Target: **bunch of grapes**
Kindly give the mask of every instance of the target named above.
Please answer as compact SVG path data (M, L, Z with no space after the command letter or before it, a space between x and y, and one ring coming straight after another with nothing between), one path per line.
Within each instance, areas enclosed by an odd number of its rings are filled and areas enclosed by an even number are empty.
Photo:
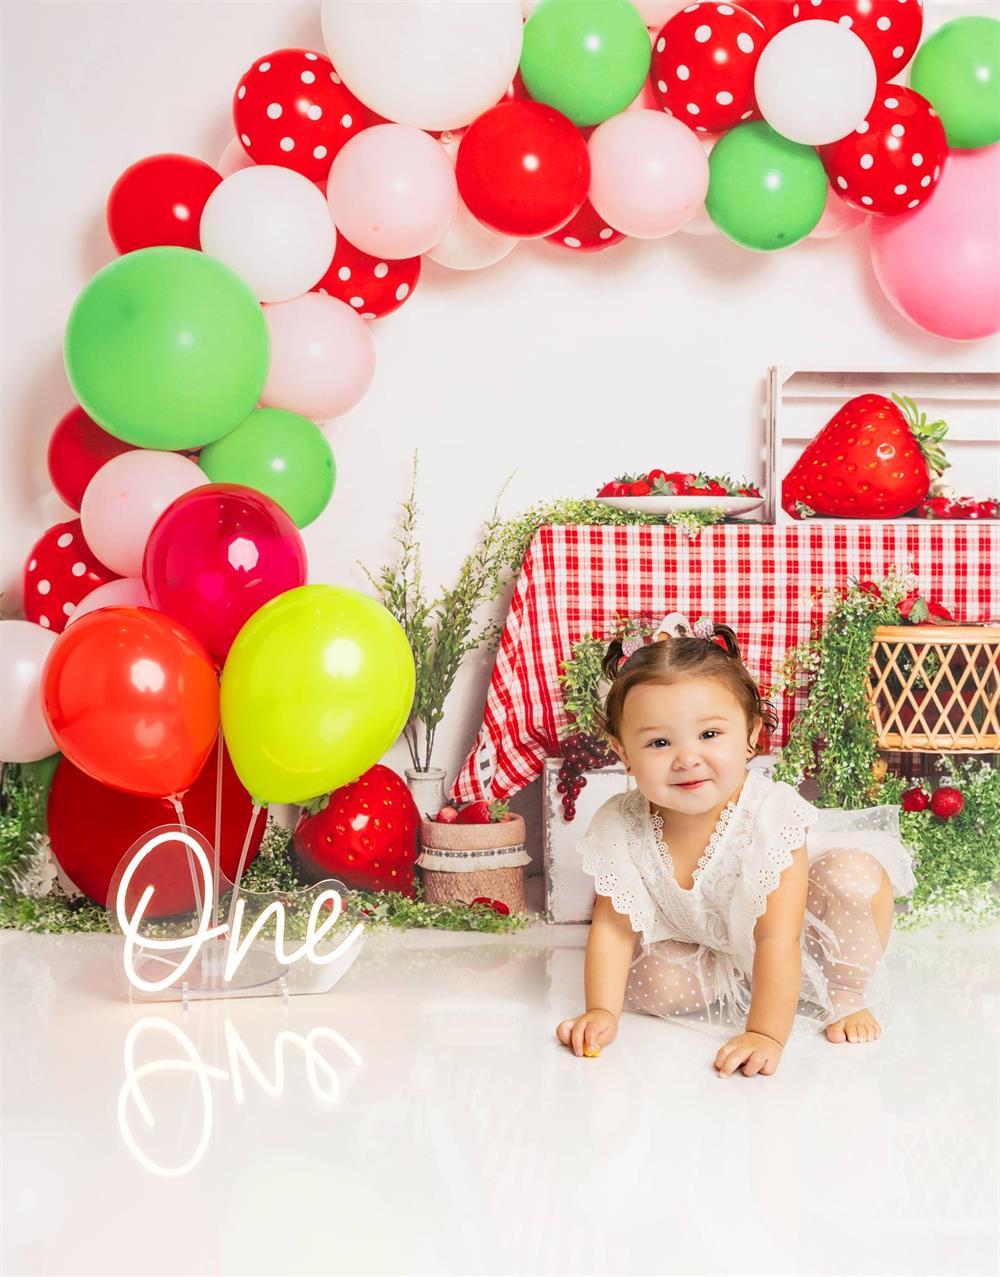
M604 767L613 761L614 756L605 739L584 732L576 732L563 740L563 759L556 788L561 797L565 821L574 820L576 809L576 800L582 788L586 786L587 780L583 774L586 770Z

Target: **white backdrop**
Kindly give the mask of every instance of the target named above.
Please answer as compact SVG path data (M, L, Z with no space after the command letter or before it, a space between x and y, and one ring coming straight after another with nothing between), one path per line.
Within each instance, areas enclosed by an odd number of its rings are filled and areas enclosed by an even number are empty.
M327 511L305 531L311 579L368 588L356 559L375 569L388 559L415 446L421 453L418 499L422 509L426 583L451 582L506 476L516 470L501 508L511 515L540 499L589 494L616 472L651 467L732 470L761 481L763 379L767 366L985 369L998 367L998 341L959 344L925 335L898 316L873 280L862 229L839 240L809 241L775 255L748 253L718 236L627 242L598 256L578 256L544 243L521 244L508 259L480 273L453 273L428 262L413 298L396 314L373 323L378 357L374 384L358 408L327 427L338 467L337 489ZM25 554L47 525L71 515L54 495L44 465L50 429L73 402L62 366L62 334L69 309L83 284L114 255L103 224L106 193L125 166L155 151L183 151L215 163L232 134L230 103L238 78L255 57L284 46L322 49L318 0L107 0L5 0L2 7L3 215L2 575L4 612L16 609ZM454 775L478 726L492 660L472 657L463 669L438 736L434 760ZM995 2L928 5L926 29L964 13L999 13ZM399 744L383 760L401 770L409 759ZM516 805L524 811L536 805L533 785Z

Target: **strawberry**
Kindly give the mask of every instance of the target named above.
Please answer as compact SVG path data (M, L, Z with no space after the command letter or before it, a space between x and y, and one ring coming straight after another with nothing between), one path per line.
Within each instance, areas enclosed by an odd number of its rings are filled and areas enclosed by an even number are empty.
M903 810L909 813L913 813L925 810L930 806L930 796L925 789L918 785L906 790L901 796L901 805Z
M989 499L977 502L978 517L984 519L1000 519L1000 501L992 499Z
M935 791L930 800L930 807L933 813L941 819L946 820L958 815L962 811L964 804L963 796L957 788L949 787L941 787Z
M468 805L458 813L455 823L464 824L475 824L496 823L501 821L508 810L508 803L497 800L481 800Z
M668 473L661 469L654 469L649 472L646 477L646 481L651 487L655 488L658 483L664 483L669 479Z
M925 498L919 510L923 517L934 518L947 518L952 517L953 502L948 498L943 496L936 496Z
M439 823L451 824L456 822L459 812L452 806L448 805L441 808L433 819Z
M599 497L615 496L615 490L618 486L614 481L610 481L602 486L596 495Z
M940 474L948 465L940 445L948 426L942 421L928 423L911 398L893 395L900 407L881 395L869 393L855 397L843 405L804 450L782 484L782 508L794 518L800 517L799 504L821 515L860 518L895 518L919 506L927 495L933 475Z
M639 481L631 484L630 495L637 497L649 496L652 490L650 484L645 481Z
M510 911L509 907L505 902L485 897L475 897L470 903L473 905L480 905L488 907L492 909L497 913L504 916L509 915Z

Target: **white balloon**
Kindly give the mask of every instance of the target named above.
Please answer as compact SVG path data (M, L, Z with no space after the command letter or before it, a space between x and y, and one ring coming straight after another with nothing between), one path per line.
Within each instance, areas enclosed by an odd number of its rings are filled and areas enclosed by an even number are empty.
M0 623L0 703L4 707L0 719L0 759L9 762L33 762L57 752L58 747L53 740L43 713L41 682L43 667L58 636L53 632L26 620L8 620Z
M813 19L794 23L778 32L764 47L757 65L754 87L756 99L764 119L778 133L795 142L816 146L830 143L846 136L863 121L874 101L877 79L875 64L864 42L852 30L838 23Z
M346 86L367 106L390 121L429 130L444 130L463 126L500 100L516 74L521 52L523 23L521 0L377 0L323 0L322 31L329 55Z
M244 279L261 302L281 302L306 293L323 277L332 260L337 236L325 197L312 181L293 170L273 165L254 165L231 174L215 188L204 207L200 225L200 238L203 251L223 261Z
M505 258L519 243L518 239L497 233L476 219L459 195L455 216L445 234L425 255L431 260L447 268L459 270L473 270L485 268ZM456 161L461 138L446 140L442 137L442 145L454 165Z

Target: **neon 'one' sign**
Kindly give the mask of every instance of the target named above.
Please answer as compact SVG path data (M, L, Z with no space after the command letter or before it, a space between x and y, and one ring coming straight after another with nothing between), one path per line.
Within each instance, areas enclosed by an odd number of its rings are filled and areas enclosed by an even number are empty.
M339 921L344 909L341 895L333 888L320 890L312 902L303 943L289 952L285 947L285 906L275 899L260 913L243 936L245 900L237 894L228 921L212 925L213 880L211 866L201 843L187 831L170 828L152 836L139 847L122 874L115 896L115 912L124 937L124 969L131 986L147 994L163 991L182 981L206 943L228 936L222 979L228 985L271 917L275 920L274 952L277 963L287 967L304 960L321 967L337 961L365 928L358 923L339 944L329 952L318 953L316 947ZM166 938L153 937L141 934L142 923L156 889L152 884L145 885L131 914L127 905L129 888L138 869L145 859L167 841L184 844L201 878L200 910L197 928L192 935ZM136 951L181 955L178 961L170 963L168 973L159 979L147 979L136 967ZM322 921L318 919L322 910L328 911Z

